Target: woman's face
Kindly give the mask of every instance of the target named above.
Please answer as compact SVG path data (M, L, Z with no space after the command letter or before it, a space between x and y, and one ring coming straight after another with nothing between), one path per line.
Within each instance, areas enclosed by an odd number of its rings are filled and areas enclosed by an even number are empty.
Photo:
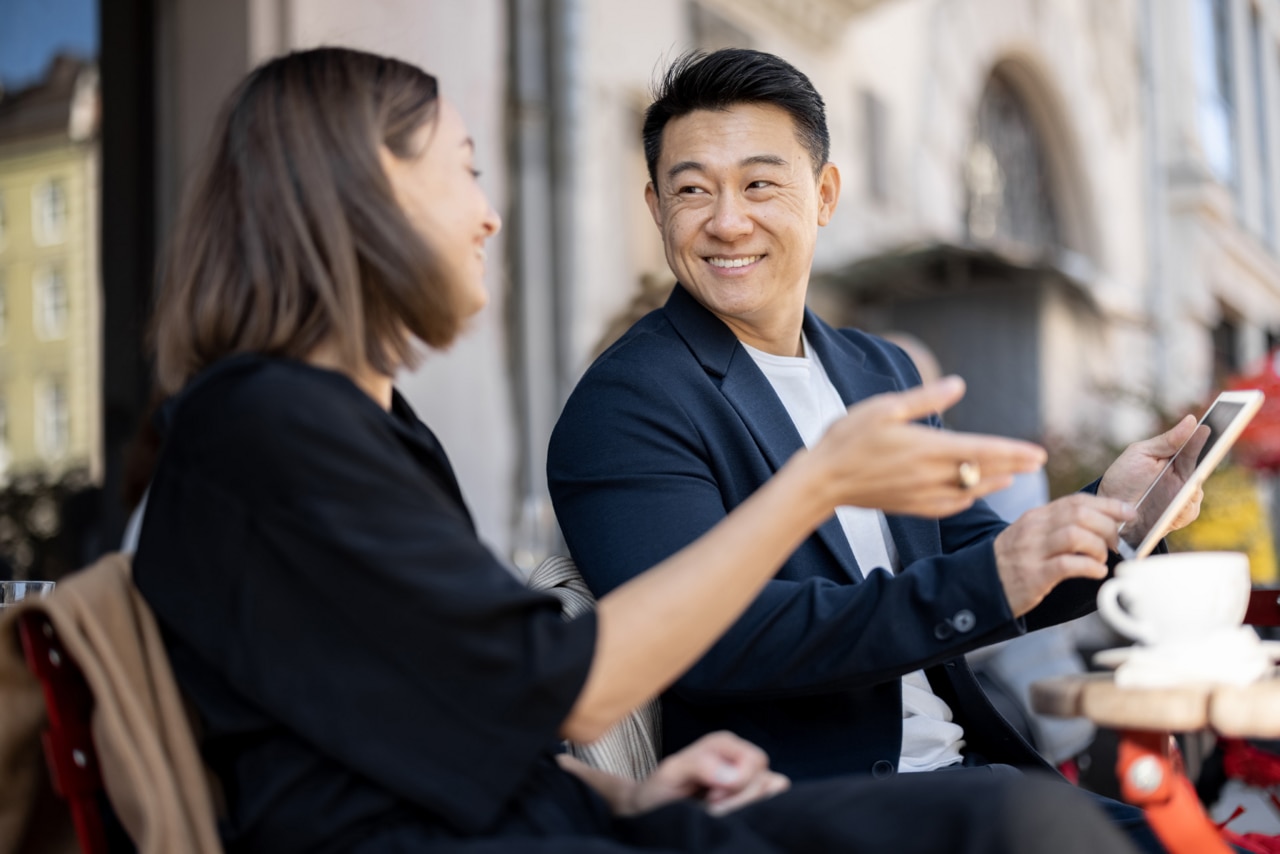
M418 154L401 159L384 146L381 151L382 164L400 204L410 220L453 274L460 289L461 308L469 316L487 305L488 293L484 285L485 241L500 230L501 220L490 204L478 181L479 174L474 167L474 146L461 117L449 100L440 98L436 119L418 130L413 148Z

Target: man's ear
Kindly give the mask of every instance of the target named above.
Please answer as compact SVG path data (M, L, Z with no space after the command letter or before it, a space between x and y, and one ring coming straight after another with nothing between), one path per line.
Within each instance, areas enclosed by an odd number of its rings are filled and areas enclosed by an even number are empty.
M823 167L818 179L818 226L826 226L833 216L837 206L841 187L841 178L838 168L834 163L828 162Z
M657 190L652 182L646 184L644 193L646 203L648 206L655 225L661 230L662 226L660 203Z

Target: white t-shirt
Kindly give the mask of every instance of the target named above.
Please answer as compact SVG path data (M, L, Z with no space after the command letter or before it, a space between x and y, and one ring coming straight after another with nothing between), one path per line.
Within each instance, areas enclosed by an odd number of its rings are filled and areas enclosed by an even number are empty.
M812 448L831 424L848 412L817 355L803 337L804 357L777 356L742 344L769 381L788 412L806 447ZM932 691L922 669L902 676L903 718L903 739L898 769L902 772L933 770L960 762L964 729L954 722L950 707ZM841 505L835 512L863 575L878 568L893 573L901 570L898 555L882 510Z

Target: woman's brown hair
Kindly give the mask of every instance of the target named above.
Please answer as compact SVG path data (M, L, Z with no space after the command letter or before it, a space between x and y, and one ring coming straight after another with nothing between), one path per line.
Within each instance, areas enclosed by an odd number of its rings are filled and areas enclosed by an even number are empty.
M222 357L246 351L303 359L322 342L336 346L343 360L355 367L365 364L386 375L416 361L414 338L438 348L450 343L464 320L452 277L402 211L380 163L380 145L402 158L414 158L416 132L436 118L439 91L434 77L407 63L349 49L325 48L285 55L256 68L235 91L219 120L205 163L185 200L164 263L152 329L159 387L166 395L176 392L195 374Z

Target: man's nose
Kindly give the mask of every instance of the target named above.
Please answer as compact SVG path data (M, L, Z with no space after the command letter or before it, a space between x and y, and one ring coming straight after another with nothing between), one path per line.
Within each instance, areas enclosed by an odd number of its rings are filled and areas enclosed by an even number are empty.
M712 236L724 241L730 241L748 234L752 228L752 223L748 214L746 201L734 193L719 193L716 199L712 215L707 224L707 230Z

